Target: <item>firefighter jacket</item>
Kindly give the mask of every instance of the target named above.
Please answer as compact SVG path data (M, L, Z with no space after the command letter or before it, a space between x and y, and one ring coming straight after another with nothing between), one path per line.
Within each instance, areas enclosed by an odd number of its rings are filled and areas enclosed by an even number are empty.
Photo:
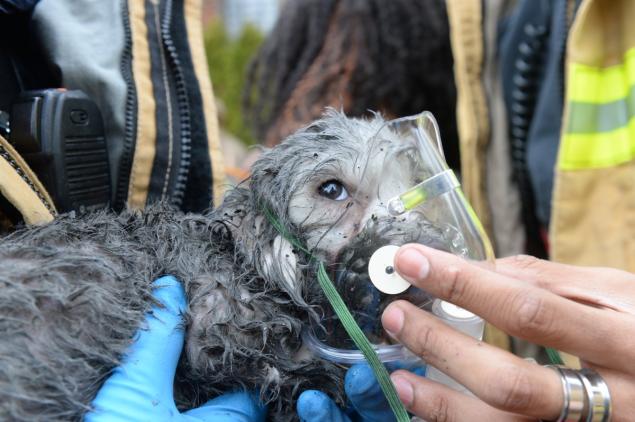
M111 192L110 205L117 211L124 207L141 208L151 201L166 201L185 211L202 211L221 199L224 173L219 142L217 118L204 50L200 0L125 0L121 1L41 0L27 13L5 16L0 54L9 58L19 84L18 89L7 88L8 78L0 91L0 111L10 112L10 102L22 92L34 89L57 88L82 91L98 105L103 120ZM9 135L0 137L0 190L3 198L0 207L4 217L16 211L27 224L47 221L55 216L58 206L45 187L46 181L32 170L27 162L10 142ZM81 152L76 152L78 159L71 164L81 169Z
M508 7L505 0L476 1L447 0L458 93L457 117L461 146L463 185L468 198L496 241L500 255L527 251L528 240L542 229L548 229L548 241L542 238L551 259L571 264L607 266L635 271L635 153L635 93L635 31L631 23L635 15L635 4L629 1L595 0L558 0L551 2L520 1ZM534 227L522 233L525 250L501 248L501 233L496 220L507 217L528 224L527 213L532 215ZM502 122L506 154L498 156L499 162L492 162L492 150ZM491 193L494 184L498 190L504 185L508 198L519 198L523 205L520 211ZM502 37L487 39L488 20L493 18ZM493 89L487 73L491 60L498 71ZM499 179L490 184L487 176L498 171ZM505 215L500 212L505 207L511 211ZM507 227L507 235L513 234L513 228Z

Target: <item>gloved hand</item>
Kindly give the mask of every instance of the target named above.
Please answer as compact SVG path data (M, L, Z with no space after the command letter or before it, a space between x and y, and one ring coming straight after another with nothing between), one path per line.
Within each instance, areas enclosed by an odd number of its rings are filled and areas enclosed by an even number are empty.
M345 392L350 403L346 410L340 409L331 398L319 391L309 390L302 393L298 399L297 408L298 415L302 421L321 422L386 422L396 420L370 367L365 364L358 364L351 367L347 372L345 378ZM420 366L415 369L409 368L413 372L423 376L426 368ZM388 370L404 369L403 365L388 365Z
M180 414L175 405L173 395L173 384L175 372L184 341L183 320L181 314L186 308L185 294L181 285L173 276L166 276L155 281L154 297L163 304L163 308L154 307L146 316L147 329L138 330L136 342L132 345L121 366L116 368L112 375L108 378L92 403L94 410L85 416L85 422L122 422L151 421L196 422L203 421L226 422L264 421L266 409L259 404L256 397L245 392L227 394L214 399L199 407Z

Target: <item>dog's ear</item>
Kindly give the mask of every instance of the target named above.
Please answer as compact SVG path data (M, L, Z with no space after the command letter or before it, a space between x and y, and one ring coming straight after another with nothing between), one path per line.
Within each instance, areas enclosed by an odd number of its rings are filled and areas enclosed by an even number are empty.
M302 287L299 282L300 273L299 272L296 252L291 243L280 235L277 235L268 247L264 248L260 256L261 261L260 266L263 276L272 283L276 283L280 288L286 292L297 302L304 302L301 295L302 291Z

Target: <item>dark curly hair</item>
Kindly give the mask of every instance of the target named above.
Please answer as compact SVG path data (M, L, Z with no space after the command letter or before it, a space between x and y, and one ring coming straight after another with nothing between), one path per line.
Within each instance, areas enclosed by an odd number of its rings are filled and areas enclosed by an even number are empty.
M250 65L244 97L245 114L259 140L271 147L297 128L320 116L326 106L341 107L349 116L362 116L370 110L378 110L389 116L404 116L428 110L434 114L439 123L448 161L452 167L459 168L458 138L455 119L456 93L453 76L453 64L445 2L441 0L293 0L286 3L275 27Z

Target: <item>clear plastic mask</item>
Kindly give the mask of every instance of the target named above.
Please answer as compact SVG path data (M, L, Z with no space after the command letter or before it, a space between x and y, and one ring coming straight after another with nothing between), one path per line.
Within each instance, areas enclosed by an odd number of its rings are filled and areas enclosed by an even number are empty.
M416 359L402 346L394 343L381 327L381 316L385 308L394 300L406 300L432 313L435 298L426 292L404 282L394 270L392 258L397 248L405 243L419 243L449 252L470 260L485 260L493 256L490 244L480 222L461 191L458 180L445 162L437 124L431 113L425 112L418 115L389 121L371 138L363 162L362 176L367 184L366 191L351 192L350 201L365 204L367 212L360 213L358 221L348 221L360 227L357 232L339 251L335 263L328 266L329 276L358 324L384 362L405 361ZM304 331L305 344L317 355L326 359L346 364L364 362L364 357L355 347L329 304L324 302L321 321ZM368 184L373 188L369 195Z

